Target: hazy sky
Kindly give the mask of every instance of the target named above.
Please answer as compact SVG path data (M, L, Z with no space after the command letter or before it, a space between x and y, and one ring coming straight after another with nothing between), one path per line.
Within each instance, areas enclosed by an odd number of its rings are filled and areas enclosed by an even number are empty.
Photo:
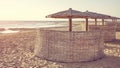
M120 17L120 0L0 0L0 20L49 20L51 19L46 19L45 16L49 14L64 10L69 9L67 8L72 8L76 10L82 11L86 11L87 10L101 13L110 15Z

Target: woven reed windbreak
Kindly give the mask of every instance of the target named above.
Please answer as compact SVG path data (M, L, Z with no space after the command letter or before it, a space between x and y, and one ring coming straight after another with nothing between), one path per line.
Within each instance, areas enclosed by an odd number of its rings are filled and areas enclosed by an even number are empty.
M89 61L96 60L103 57L104 56L103 51L104 46L103 39L103 34L99 31L91 31L85 32L81 31L77 32L59 31L51 30L38 30L38 36L37 43L38 43L40 44L36 44L35 51L35 55L41 58L43 58L49 60L61 62L74 62Z
M104 35L103 36L105 43L107 41L111 41L116 39L116 25L115 24L113 25L96 25L98 26L94 25L89 25L89 31L94 31L98 30L102 31Z
M116 31L120 31L120 22L107 22L106 25L116 25Z

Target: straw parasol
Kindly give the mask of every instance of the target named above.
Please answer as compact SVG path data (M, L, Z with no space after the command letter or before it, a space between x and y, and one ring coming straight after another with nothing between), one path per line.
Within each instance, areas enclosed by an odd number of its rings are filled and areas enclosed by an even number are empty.
M63 11L52 14L51 14L45 17L50 18L61 18L66 19L64 18L69 19L69 31L72 31L72 18L85 18L86 16L83 12L75 10L72 9L72 8L68 8L70 9ZM88 25L85 26L88 27Z
M69 10L62 11L52 14L51 14L45 17L50 18L58 18L69 19L69 31L72 31L72 18L85 18L86 20L86 31L88 31L88 18L96 19L95 20L95 25L97 25L97 19L102 19L102 25L104 25L104 19L120 19L120 18L114 17L109 16L111 15L100 14L102 13L91 12L87 10L86 12L76 11L78 10L72 10L72 8L67 9Z
M102 19L102 25L104 25L104 19L110 19L111 17L111 16L99 13L93 12L91 12L87 10L88 11L84 12L87 16L89 18L95 19L95 25L97 25L97 19Z
M112 21L116 22L114 21L117 21L119 19L120 19L119 17L115 17L113 16L111 17Z

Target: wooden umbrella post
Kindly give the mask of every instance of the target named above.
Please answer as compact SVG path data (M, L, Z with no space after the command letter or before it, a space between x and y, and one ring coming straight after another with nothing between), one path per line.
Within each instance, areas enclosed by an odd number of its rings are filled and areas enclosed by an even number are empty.
M95 25L97 25L97 18L95 18Z
M104 19L102 19L102 25L104 25Z
M117 18L116 21L117 23Z
M115 18L114 21L115 23Z
M86 31L88 31L88 18L86 18Z
M114 19L112 19L112 22L114 22Z
M71 33L72 29L72 18L70 16L69 21L69 30Z

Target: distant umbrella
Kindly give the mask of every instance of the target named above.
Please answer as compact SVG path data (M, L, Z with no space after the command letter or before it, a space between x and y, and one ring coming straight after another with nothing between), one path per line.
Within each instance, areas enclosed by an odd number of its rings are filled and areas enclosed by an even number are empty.
M72 18L85 18L86 16L83 12L75 10L72 10L72 8L69 8L69 10L67 10L59 12L52 14L51 14L45 17L50 18L64 18L62 19L68 18L69 20L69 31L72 31ZM87 24L87 26L88 26L88 25Z
M110 15L100 14L102 13L91 12L87 10L88 11L84 12L87 16L89 18L95 19L95 25L97 25L97 19L102 19L102 23L104 26L104 19L111 19L111 16Z
M100 19L104 19L102 18L106 19L110 19L112 17L109 15L104 14L93 12L91 12L87 10L88 11L84 12L88 17L89 18L93 18L96 19L94 18Z
M113 16L110 18L115 19L120 19L119 17L115 17Z
M113 17L111 18L113 22L117 22L117 20L120 20L120 18L118 17L111 16Z
M97 19L102 19L102 23L104 26L104 19L120 19L120 18L114 17L109 16L111 15L100 14L102 13L91 12L89 11L83 12L75 10L72 10L72 8L69 8L69 10L62 11L52 14L45 16L48 18L56 18L69 19L69 31L72 31L72 18L85 18L86 20L86 31L88 31L88 18L96 19L95 20L95 25L97 25Z

